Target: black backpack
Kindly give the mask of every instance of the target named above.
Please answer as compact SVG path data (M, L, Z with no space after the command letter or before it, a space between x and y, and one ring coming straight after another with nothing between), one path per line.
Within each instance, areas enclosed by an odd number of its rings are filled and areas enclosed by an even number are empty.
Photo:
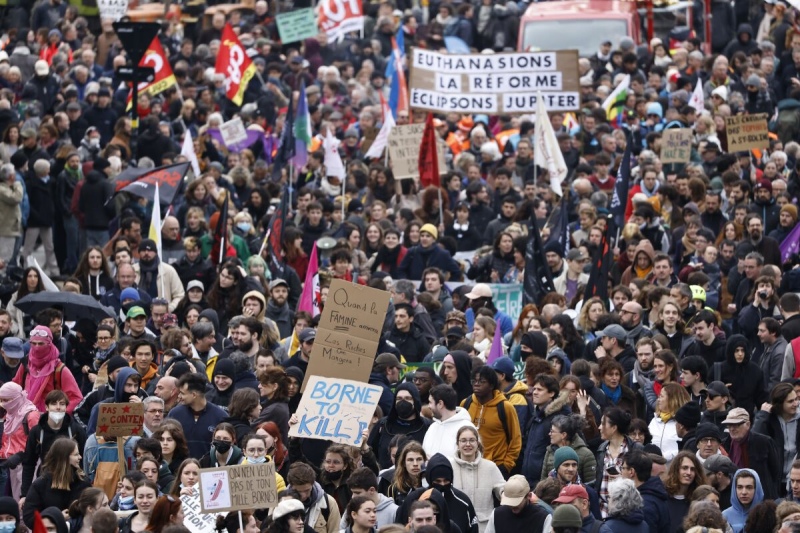
M507 445L511 442L511 434L504 406L507 400L501 400L496 406L499 419L503 428L506 438ZM468 396L464 403L463 408L468 411L472 403L473 395Z

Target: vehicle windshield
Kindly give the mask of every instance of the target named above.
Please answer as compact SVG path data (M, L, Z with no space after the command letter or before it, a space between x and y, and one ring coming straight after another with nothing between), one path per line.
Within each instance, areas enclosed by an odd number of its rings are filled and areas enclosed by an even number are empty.
M581 57L587 57L597 52L602 41L607 39L611 40L616 49L620 39L628 34L626 21L621 19L607 19L590 21L579 19L570 20L534 20L525 22L522 50L558 50L577 49Z

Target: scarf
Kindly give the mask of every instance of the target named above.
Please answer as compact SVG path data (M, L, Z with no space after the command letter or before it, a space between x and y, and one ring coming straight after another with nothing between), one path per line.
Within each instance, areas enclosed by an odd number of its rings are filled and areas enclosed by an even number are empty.
M749 439L749 432L741 441L731 440L730 459L738 468L747 468L746 452L745 447Z
M27 397L25 392L18 384L11 382L6 382L0 389L0 397L6 399L3 406L6 412L4 427L4 434L10 439L15 431L19 428L26 416L32 411L36 411L36 407Z
M658 415L662 422L666 424L666 423L674 417L674 413L659 413Z
M45 344L40 346L31 346L29 354L28 367L29 377L25 385L28 398L43 412L45 411L44 398L46 393L44 384L52 375L59 363L59 349L53 345L51 331L45 326L36 326L31 333L30 339L45 340Z
M158 294L158 286L157 279L160 260L157 256L150 262L145 262L140 259L139 264L141 276L139 286L149 294Z
M605 384L606 383L601 383L601 388L605 394L607 398L609 398L614 405L618 404L621 398L622 390L621 386L616 387L615 389L612 389Z

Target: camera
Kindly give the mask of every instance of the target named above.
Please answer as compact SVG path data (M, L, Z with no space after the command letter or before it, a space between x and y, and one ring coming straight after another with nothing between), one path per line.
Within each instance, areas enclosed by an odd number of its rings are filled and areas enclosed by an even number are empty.
M767 291L763 290L759 292L758 295L762 300L764 300L768 299L769 295Z

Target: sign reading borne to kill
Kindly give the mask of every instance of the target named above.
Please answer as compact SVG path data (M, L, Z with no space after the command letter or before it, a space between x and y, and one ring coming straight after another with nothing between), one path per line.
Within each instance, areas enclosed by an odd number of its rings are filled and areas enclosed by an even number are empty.
M580 109L578 50L484 54L447 54L414 48L411 55L409 100L412 108L441 113L453 112L462 113L507 114L536 112L538 93L543 98L548 111L575 111Z

